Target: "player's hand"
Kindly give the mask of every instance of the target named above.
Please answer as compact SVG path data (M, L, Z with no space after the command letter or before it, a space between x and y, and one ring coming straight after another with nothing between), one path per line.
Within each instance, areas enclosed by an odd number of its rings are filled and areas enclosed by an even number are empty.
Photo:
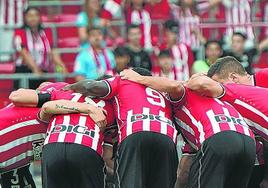
M140 82L138 81L142 79L142 76L136 72L131 69L126 69L120 72L121 79L124 79L129 80L135 82Z
M268 188L268 179L266 178L264 178L260 184L260 188Z
M107 113L103 108L97 107L91 107L89 111L89 113L88 113L91 118L102 131L106 126L107 123L106 118Z
M197 73L193 74L190 78L190 79L194 79L201 76L206 76L206 73Z

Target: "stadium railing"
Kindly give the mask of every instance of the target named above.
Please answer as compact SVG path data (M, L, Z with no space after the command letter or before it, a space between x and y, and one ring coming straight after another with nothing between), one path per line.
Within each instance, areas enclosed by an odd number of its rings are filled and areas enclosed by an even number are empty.
M0 80L19 80L20 82L20 88L28 88L29 86L29 80L47 79L54 79L58 82L63 81L67 78L74 78L75 76L75 74L73 73L69 74L55 73L44 73L41 75L37 75L30 73L18 73L14 74L0 74Z

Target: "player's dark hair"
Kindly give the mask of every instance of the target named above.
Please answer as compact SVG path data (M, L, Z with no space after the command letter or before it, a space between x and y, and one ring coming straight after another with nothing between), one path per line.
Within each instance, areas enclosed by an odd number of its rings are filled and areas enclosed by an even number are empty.
M130 30L133 29L140 29L139 25L135 24L129 24L127 27L127 32L128 34Z
M129 56L129 55L128 51L126 47L118 46L120 47L117 47L114 51L114 56L117 57Z
M152 76L151 72L149 70L139 67L134 67L132 70L138 73L143 76Z
M229 73L236 73L240 75L246 75L247 73L246 71L240 62L235 58L231 56L225 56L227 57L220 58L213 64L210 67L207 74L208 77L211 77L215 75L222 79L226 79L228 77Z

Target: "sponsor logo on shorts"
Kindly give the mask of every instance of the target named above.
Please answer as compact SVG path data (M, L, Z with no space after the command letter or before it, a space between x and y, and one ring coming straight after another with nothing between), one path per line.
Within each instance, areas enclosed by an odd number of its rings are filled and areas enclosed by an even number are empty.
M151 121L156 121L168 124L174 127L173 122L170 120L162 116L152 114L146 115L148 114L134 114L136 115L132 115L130 120L131 122L132 123L145 120L148 119Z
M54 126L51 132L51 134L56 133L65 132L69 133L82 134L93 138L95 135L95 131L91 129L87 129L89 128L85 126L75 125L76 126L72 125L66 125L58 124Z
M245 126L247 126L246 122L242 119L236 117L228 116L227 116L223 114L219 114L221 115L216 115L214 116L216 121L219 123L228 123L233 122L235 124L239 124Z
M42 154L42 150L44 142L44 139L40 139L40 140L33 141L32 144L33 148L34 160L41 160Z

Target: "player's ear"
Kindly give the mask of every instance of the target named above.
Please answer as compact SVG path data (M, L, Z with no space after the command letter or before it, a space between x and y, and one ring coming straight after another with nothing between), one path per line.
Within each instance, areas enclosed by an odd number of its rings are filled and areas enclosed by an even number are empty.
M229 80L235 83L239 83L239 78L237 74L233 72L229 74Z

